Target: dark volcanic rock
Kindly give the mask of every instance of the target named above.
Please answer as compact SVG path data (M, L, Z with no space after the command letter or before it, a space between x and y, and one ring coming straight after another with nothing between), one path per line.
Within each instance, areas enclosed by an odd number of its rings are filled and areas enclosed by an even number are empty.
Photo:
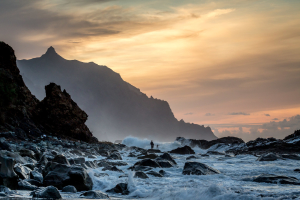
M282 154L281 157L286 159L299 160L300 160L300 156L299 156L295 154Z
M66 186L62 189L62 192L75 193L77 192L77 190L74 186L70 185Z
M85 158L84 157L81 157L77 158L73 158L68 160L71 165L76 164L80 164L78 165L85 163Z
M26 157L26 156L31 158L36 159L35 157L35 153L32 151L27 149L23 149L19 151L19 152L22 157Z
M81 194L80 196L85 198L86 199L109 199L109 196L106 194L100 191L94 191L90 190L92 191L88 191Z
M18 163L19 164L15 165L14 170L19 177L19 178L24 179L30 178L29 177L29 175L31 171L31 169L25 166L22 166L22 165Z
M84 111L80 109L76 103L72 100L70 95L65 91L61 91L61 87L54 83L50 83L49 85L45 86L46 92L46 97L37 105L38 114L36 117L36 121L43 125L46 129L60 136L65 136L76 139L88 142L97 142L97 140L92 134L88 128L85 124L88 116ZM50 125L49 120L51 123Z
M261 182L277 184L279 183L281 184L285 184L300 185L300 184L299 180L293 177L283 176L279 176L271 174L261 174L253 179L254 182Z
M195 154L195 153L192 148L188 146L183 146L185 147L180 147L176 149L170 151L170 153L181 154Z
M109 156L108 155L107 159L116 160L122 160L122 158L120 154L121 153L115 152L113 153Z
M70 165L69 161L68 161L64 155L56 155L52 161L53 162L59 163L62 164Z
M0 185L3 185L11 189L17 189L18 185L18 177L16 173L14 171L13 167L15 162L14 161L12 158L4 157L0 157L0 164L1 162L0 168L1 166L0 173Z
M163 177L163 175L157 172L153 171L149 171L148 173L147 171L147 174L152 175L156 177Z
M177 164L172 156L168 153L163 153L165 154L158 156L161 158L165 160L167 160L171 162L175 165Z
M119 193L123 195L128 195L129 193L128 189L128 185L125 183L121 183L117 184L114 188L111 189L106 191L107 192L115 193Z
M156 162L163 168L169 168L173 167L173 165L171 161L165 160L161 160L157 159Z
M241 144L245 143L242 139L235 137L225 137L209 141L205 140L204 140L186 139L182 137L178 137L177 136L176 141L178 141L183 145L188 145L192 147L198 146L199 147L203 149L207 149L216 144L231 144L235 145L237 144Z
M146 155L144 155L137 158L139 159L156 159L158 156L155 154L148 154Z
M34 180L39 181L41 183L43 183L43 178L42 174L37 171L31 171L30 174L30 178Z
M197 157L195 156L190 156L186 158L186 160L195 159L197 159Z
M115 166L108 166L104 168L103 167L102 171L107 171L105 170L120 172L120 173L124 173L124 171L120 169Z
M48 186L48 187L38 189L38 190L32 192L31 194L33 198L37 198L54 199L60 199L62 198L60 194L60 193L56 187L52 186Z
M280 159L280 156L277 155L272 153L268 153L268 154L261 155L257 160L258 161L274 161Z
M160 168L160 166L156 161L149 159L146 159L139 161L133 165L136 167L137 166L146 166L155 168L158 167Z
M197 162L186 162L184 166L184 168L182 174L185 175L205 175L216 174L220 174L220 171L217 170L205 164Z
M52 185L60 189L61 189L65 186L69 185L73 185L79 191L88 190L92 189L93 185L93 183L90 177L85 169L81 167L77 166L69 166L52 162L48 162L45 168L44 173L45 173L44 180L44 185L47 186Z
M18 189L21 190L36 190L38 187L34 185L33 185L28 182L24 180L22 180L18 182Z
M138 171L136 172L135 173L134 178L140 178L145 179L149 178L144 172Z

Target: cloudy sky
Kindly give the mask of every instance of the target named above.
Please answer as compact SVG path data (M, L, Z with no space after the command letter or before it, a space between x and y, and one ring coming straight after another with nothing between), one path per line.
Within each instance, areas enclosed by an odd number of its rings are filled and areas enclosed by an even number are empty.
M176 117L187 122L209 125L219 137L230 135L241 137L246 140L258 137L273 137L282 138L300 127L300 0L214 0L150 0L146 1L136 0L40 0L0 0L0 40L9 44L15 49L18 59L27 59L41 56L49 46L54 46L57 52L66 59L74 59L86 62L93 61L98 64L107 66L120 74L124 80L139 88L148 95L168 101Z

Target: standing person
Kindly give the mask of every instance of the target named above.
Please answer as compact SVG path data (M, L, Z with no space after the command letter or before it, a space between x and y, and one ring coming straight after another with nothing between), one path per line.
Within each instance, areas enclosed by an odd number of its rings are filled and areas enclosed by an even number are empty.
M157 143L157 150L159 146Z
M154 145L153 141L151 139L150 146L151 144L151 149L153 149Z

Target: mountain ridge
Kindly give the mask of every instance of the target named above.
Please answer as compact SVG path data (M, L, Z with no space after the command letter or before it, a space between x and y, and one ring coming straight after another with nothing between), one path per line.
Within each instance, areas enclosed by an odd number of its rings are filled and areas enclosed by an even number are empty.
M39 57L27 60L19 60L17 63L27 85L34 94L40 99L44 97L44 90L42 90L41 85L46 85L50 82L54 82L60 85L68 91L81 108L87 112L89 116L87 124L99 139L106 140L111 140L122 139L127 136L146 137L153 139L158 139L164 141L172 141L177 137L181 136L191 138L211 140L216 138L210 128L194 124L185 123L177 120L174 115L167 101L157 99L150 97L143 93L139 89L122 79L121 75L104 65L98 65L92 62L86 63L75 60L67 60L63 58L57 53L53 47L49 47L46 53Z

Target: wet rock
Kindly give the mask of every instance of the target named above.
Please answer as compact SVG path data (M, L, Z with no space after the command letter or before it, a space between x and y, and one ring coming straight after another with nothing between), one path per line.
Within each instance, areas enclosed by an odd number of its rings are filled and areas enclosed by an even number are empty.
M267 154L262 155L256 160L259 161L274 161L280 159L280 156L277 155L273 153L269 153Z
M128 185L125 183L121 183L117 184L114 188L111 189L106 191L107 192L115 193L119 193L123 195L128 195L129 193L128 189Z
M300 181L297 178L285 176L279 176L271 174L261 174L253 179L254 182L261 182L277 184L279 183L281 184L285 184L300 185Z
M179 154L184 154L182 155L187 154L195 154L195 153L192 148L188 146L183 146L185 147L180 147L176 149L170 151L170 153Z
M33 179L25 179L25 181L26 181L32 185L39 187L43 185L43 182L38 181Z
M108 171L106 170L119 172L121 173L124 173L124 171L120 169L115 166L108 166L104 168L103 167L102 171Z
M93 162L91 161L86 161L85 163L87 167L92 168L94 169L98 167L99 166L95 166L97 165Z
M77 158L73 158L68 160L71 165L77 164L81 165L81 164L85 163L85 158L84 157L81 157Z
M214 151L209 151L205 154L210 155L225 155L225 153Z
M79 196L86 198L87 199L109 199L109 196L107 194L100 191L91 191L93 190L85 192L84 193Z
M163 168L169 168L173 167L173 165L170 161L166 160L156 160L159 165Z
M146 166L156 168L158 168L156 167L160 168L160 166L156 161L149 159L143 159L145 160L143 160L139 161L133 165L136 166Z
M209 155L207 154L199 154L203 157L209 157Z
M163 176L166 176L167 174L164 170L160 170L159 173L160 174Z
M54 199L60 199L62 198L60 193L56 187L52 186L48 186L48 187L38 189L38 190L32 192L31 194L33 198L37 198Z
M147 153L151 153L149 154L154 153L160 153L162 152L158 149L149 149L148 148Z
M33 165L37 163L37 161L36 160L29 157L24 157L24 159L25 159L27 163L23 165L28 167L31 168L31 166L35 166Z
M88 158L95 159L98 157L94 155L88 155Z
M186 160L197 159L197 157L195 156L190 156L186 158Z
M60 163L61 164L70 165L69 161L67 159L64 155L56 155L52 161L53 162Z
M93 183L90 177L85 169L79 166L70 166L62 164L52 162L48 162L44 170L44 174L45 174L43 182L45 186L53 185L54 186L60 189L61 189L65 186L69 185L73 185L79 191L88 190L92 189L93 185Z
M293 171L297 172L300 172L300 169L296 169Z
M46 156L44 154L39 161L38 164L45 166L48 162L48 160Z
M27 162L24 158L17 153L15 152L10 152L5 150L1 150L0 153L0 157L7 157L11 158L16 162L14 163L26 164Z
M172 156L168 153L164 153L163 155L159 156L161 158L165 160L167 160L171 162L175 165L177 164Z
M136 171L138 172L135 172L134 178L140 178L145 179L149 178L145 173L141 171Z
M282 154L281 157L286 159L299 160L300 160L300 156L299 156L295 154Z
M144 155L137 158L139 159L156 159L158 156L155 154L148 154L146 155Z
M106 163L112 166L124 166L128 165L128 163L121 161L106 161Z
M36 190L38 187L34 185L33 185L28 182L24 180L22 180L18 182L18 189L21 190Z
M122 160L122 158L120 154L121 153L115 152L113 153L109 156L108 155L107 159L116 160Z
M163 175L157 172L153 171L149 171L148 173L147 171L147 174L157 177L163 177Z
M17 189L18 185L18 177L16 173L14 172L13 167L15 162L14 159L7 157L0 157L0 164L1 162L0 169L0 185L3 185L9 188L13 189Z
M153 169L153 168L148 166L144 166L136 165L137 166L133 166L127 169L134 171L149 171Z
M220 174L220 171L217 170L205 164L197 162L192 162L190 161L185 163L184 168L182 174L185 175L207 175L216 174Z
M34 180L39 181L41 183L43 183L43 175L37 171L31 171L30 174L30 178Z
M31 171L31 169L25 166L22 166L22 165L18 163L18 164L15 165L14 170L19 177L21 179L25 179L29 178L29 175Z
M70 153L75 154L78 156L83 156L84 155L81 151L77 149L74 149L70 151ZM78 162L78 164L79 164L79 163ZM80 162L80 164L81 164L81 163Z
M62 189L62 192L75 193L77 192L77 190L74 186L70 185L66 186Z
M19 154L23 157L27 157L25 156L32 158L33 159L37 159L35 157L35 153L33 151L26 149L21 149L19 152Z

